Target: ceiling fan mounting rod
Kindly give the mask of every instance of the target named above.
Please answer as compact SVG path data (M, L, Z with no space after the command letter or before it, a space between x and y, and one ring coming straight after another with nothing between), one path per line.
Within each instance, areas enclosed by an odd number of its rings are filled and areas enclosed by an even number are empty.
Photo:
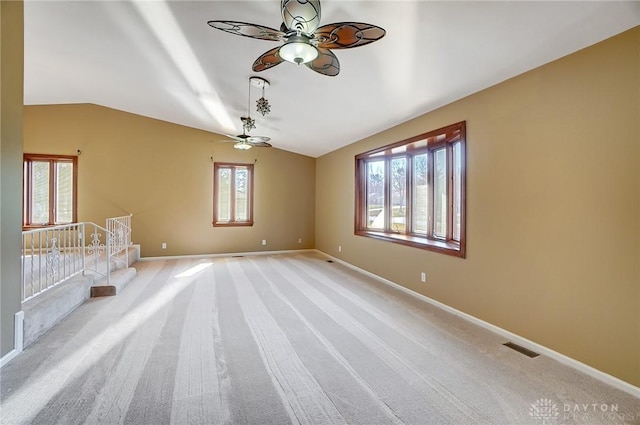
M250 76L250 82L254 87L261 88L267 88L270 86L270 82L267 80L261 77L256 76L252 76L251 78Z

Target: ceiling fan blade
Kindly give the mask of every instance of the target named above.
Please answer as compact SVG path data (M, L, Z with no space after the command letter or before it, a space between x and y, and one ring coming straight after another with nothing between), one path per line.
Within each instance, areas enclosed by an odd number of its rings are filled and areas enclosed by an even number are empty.
M254 142L267 142L271 140L270 137L264 136L253 136L245 134L235 135L233 135L225 134L225 136L230 138L236 141L245 141L253 143Z
M308 35L313 34L318 27L320 21L321 11L320 0L281 0L281 12L284 26L290 31L299 31Z
M337 76L340 70L340 66L339 62L337 58L329 49L318 47L317 49L319 53L318 57L312 61L305 64L309 68L321 74L329 76Z
M224 135L229 138L233 141L239 142L244 141L247 139L241 135L237 136L226 134ZM227 141L225 140L224 140L225 142Z
M268 141L270 141L270 138L265 136L251 136L241 135L237 136L229 135L225 135L232 140L220 140L220 142L240 143L244 143L250 145L254 147L273 147Z
M278 30L271 28L255 24L233 21L214 20L206 22L212 27L232 34L258 39L274 41L284 41L284 33Z
M273 146L269 143L265 142L249 142L252 146L257 147L271 147Z
M258 143L262 143L267 142L271 140L269 137L263 136L249 136L245 139L250 143L254 144Z
M252 67L253 71L258 72L271 68L279 64L284 61L279 55L278 53L281 46L279 46L270 50L266 52L258 58L257 58Z
M325 25L317 29L314 35L314 39L318 41L318 47L333 49L340 49L356 47L368 44L381 39L387 32L382 28L371 24L354 22L341 22Z

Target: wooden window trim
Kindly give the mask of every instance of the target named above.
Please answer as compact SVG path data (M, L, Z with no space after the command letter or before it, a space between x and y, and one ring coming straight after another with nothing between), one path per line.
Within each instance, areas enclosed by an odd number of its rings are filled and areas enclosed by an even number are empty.
M213 220L212 225L215 227L248 227L253 226L254 220L253 216L254 196L254 164L220 162L215 162L214 167L213 180L214 180L213 209ZM249 206L249 216L248 220L242 221L236 221L232 220L226 221L219 221L218 218L218 207L217 209L219 190L218 183L218 171L223 168L227 168L233 170L241 168L247 169L249 173L249 178L247 182L249 194L248 198ZM232 217L235 214L235 197L232 195L230 209ZM235 184L233 184L233 189L235 192Z
M466 122L462 121L451 125L359 154L355 156L355 209L354 234L360 236L391 242L462 258L466 257ZM393 232L389 218L385 217L385 230L369 229L367 214L367 160L385 159L385 198L384 203L387 216L391 215L390 176L390 164L393 157L407 157L406 169L407 173L407 201L408 209L405 216L406 227L404 233ZM447 222L445 238L435 237L433 212L434 204L434 151L443 147L446 149L446 164ZM413 164L415 155L427 153L427 195L429 207L427 213L427 235L413 232L413 209L414 202L413 185L414 173ZM460 241L453 240L455 219L454 202L454 174L453 143L460 142L460 160L461 164L460 177Z
M78 156L70 155L36 154L30 153L23 153L23 200L22 204L23 208L23 212L22 225L23 229L29 229L49 227L59 225L55 223L55 213L56 193L55 189L56 185L55 174L50 167L52 175L49 184L49 222L46 224L30 222L32 206L31 202L32 184L32 166L33 162L43 162L48 161L51 165L55 163L72 163L73 170L72 177L73 204L72 207L72 222L62 224L70 224L77 223L77 203L78 194L77 190L78 170Z

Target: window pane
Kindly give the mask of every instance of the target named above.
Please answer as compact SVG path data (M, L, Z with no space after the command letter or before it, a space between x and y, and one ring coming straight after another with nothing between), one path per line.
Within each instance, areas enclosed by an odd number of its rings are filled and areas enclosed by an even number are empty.
M414 156L413 161L413 171L414 175L413 182L413 232L418 233L426 234L428 225L428 214L427 210L428 202L427 177L427 155L424 154Z
M32 180L31 203L31 213L30 222L34 224L49 224L49 190L50 174L49 172L50 166L49 162L34 162L32 164Z
M214 183L215 190L214 209L214 226L249 226L253 225L253 215L252 211L253 197L252 191L253 173L253 164L246 164L214 163L215 174Z
M466 148L465 131L465 121L451 125L355 155L355 235L369 237L464 258L466 254L465 219L465 152Z
M393 231L404 233L406 229L406 201L407 195L406 158L402 157L403 158L395 158L391 160L391 209L392 207L391 227Z
M56 204L55 209L56 217L55 224L70 223L73 221L73 164L61 162L56 164Z
M227 168L220 168L218 171L218 199L217 206L218 208L217 221L229 221L231 217L231 170Z
M239 168L235 170L235 221L246 221L249 219L248 210L248 169Z
M447 208L447 173L446 150L445 148L434 151L434 223L433 232L434 236L441 238L445 238L447 229L447 216L446 212Z
M461 207L462 203L461 192L462 185L461 178L462 165L461 152L461 143L456 141L453 145L453 239L460 242L461 222Z
M384 161L373 161L367 163L367 184L366 188L367 198L367 227L374 229L384 229L384 192L385 172Z

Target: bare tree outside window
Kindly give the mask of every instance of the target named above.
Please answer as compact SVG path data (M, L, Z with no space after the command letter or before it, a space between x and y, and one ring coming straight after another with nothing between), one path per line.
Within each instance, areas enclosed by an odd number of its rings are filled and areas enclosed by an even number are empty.
M214 213L213 226L253 226L253 164L214 163Z
M68 156L24 153L23 160L24 181L23 188L23 227L39 227L73 223L77 221L77 156Z
M357 235L381 239L456 256L464 258L466 249L465 230L465 122L455 124L361 154L356 156L356 204L355 231Z

